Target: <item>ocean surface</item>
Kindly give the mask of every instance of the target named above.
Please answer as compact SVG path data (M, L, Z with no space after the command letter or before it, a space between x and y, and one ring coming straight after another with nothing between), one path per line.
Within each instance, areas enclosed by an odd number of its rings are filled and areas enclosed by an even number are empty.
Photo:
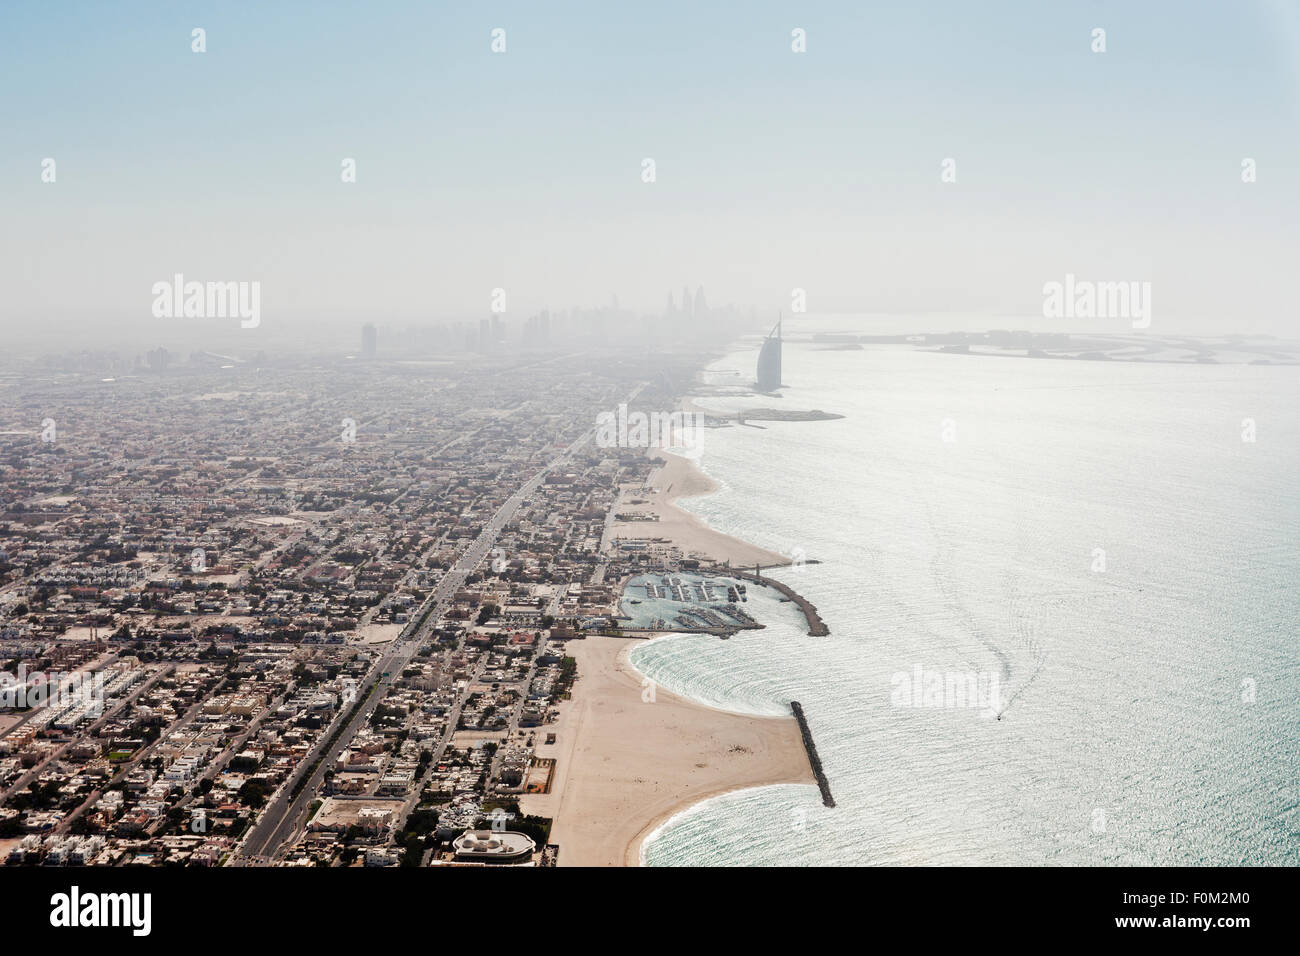
M706 397L703 407L821 409L845 418L708 430L699 461L722 489L682 503L722 531L808 562L773 573L817 605L832 633L813 639L792 605L766 601L754 614L768 626L729 639L677 634L638 648L633 664L668 689L728 709L772 715L802 701L838 806L825 809L815 787L770 786L705 801L668 822L644 849L647 865L996 864L1300 865L1300 369L1294 367L1134 364L934 354L894 345L843 350L786 342L782 397ZM933 674L996 681L997 710L953 693L929 694ZM756 350L747 346L711 365L711 381L738 386L753 379ZM1243 441L1243 419L1254 420L1255 442Z

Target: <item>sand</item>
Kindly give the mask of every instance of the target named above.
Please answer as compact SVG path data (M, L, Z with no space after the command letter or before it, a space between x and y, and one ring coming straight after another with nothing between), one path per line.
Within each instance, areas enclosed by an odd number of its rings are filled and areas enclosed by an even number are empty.
M407 625L398 623L370 623L356 629L350 640L357 643L363 643L369 645L374 645L392 642Z
M572 700L561 703L559 721L536 729L539 741L555 732L556 744L537 746L536 756L557 759L551 794L521 796L522 812L554 818L551 840L560 846L558 862L561 866L639 866L642 842L665 820L700 800L743 788L782 783L815 783L794 717L753 717L716 710L656 687L653 703L642 702L644 677L627 660L635 638L590 637L569 642L566 653L577 659L578 675Z
M719 487L688 458L657 450L654 455L664 461L647 482L654 490L647 495L629 487L623 490L614 511L618 513L652 513L658 515L659 521L613 522L611 538L665 539L667 543L678 548L684 556L699 556L715 562L752 567L757 563L765 567L789 564L790 557L733 538L708 526L702 519L674 504L677 499L711 493ZM644 499L644 504L632 504L633 499Z

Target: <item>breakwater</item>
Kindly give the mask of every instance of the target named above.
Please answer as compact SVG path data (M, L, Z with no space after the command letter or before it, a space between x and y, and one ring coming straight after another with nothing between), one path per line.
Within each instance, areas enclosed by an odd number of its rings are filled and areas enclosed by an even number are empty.
M791 709L798 724L805 749L809 759L810 765L822 796L824 806L832 808L836 805L829 786L829 782L823 770L821 762L801 705L799 701L791 701Z
M788 585L774 579L763 577L758 569L752 573L732 568L716 568L717 572L772 587L797 606L803 614L808 625L808 636L827 636L830 632L828 627L823 621L814 605Z

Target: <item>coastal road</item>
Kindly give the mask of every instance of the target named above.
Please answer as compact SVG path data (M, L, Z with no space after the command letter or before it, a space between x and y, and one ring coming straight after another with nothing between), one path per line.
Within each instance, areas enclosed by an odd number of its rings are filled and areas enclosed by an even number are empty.
M371 668L358 691L358 698L366 700L326 752L326 745L334 734L335 725L346 712L343 708L318 740L317 744L268 802L237 854L231 860L232 865L273 861L305 820L305 815L328 770L365 724L377 705L386 695L423 642L423 637L445 612L466 578L487 556L501 532L549 473L562 464L595 434L592 429L576 440L507 499L491 517L473 543L440 581L425 604L434 606L426 618L423 607L416 619L425 621L411 636L400 640ZM293 793L303 775L314 765L311 776L295 797Z

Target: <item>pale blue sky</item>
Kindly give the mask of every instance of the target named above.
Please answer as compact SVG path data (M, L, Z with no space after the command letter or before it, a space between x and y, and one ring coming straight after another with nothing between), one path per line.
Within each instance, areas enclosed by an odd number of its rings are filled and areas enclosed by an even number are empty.
M91 316L109 323L148 323L151 283L171 276L262 281L264 322L397 320L485 314L492 287L508 289L511 313L608 302L658 311L668 291L703 282L711 300L781 308L799 285L815 311L1037 311L1044 282L1064 275L1153 281L1156 322L1212 318L1229 330L1289 330L1300 192L1299 28L1295 0L1222 2L598 3L74 3L6 1L0 9L0 281L0 324ZM342 158L357 158L358 183L340 183ZM1241 158L1257 159L1259 182L1240 182ZM56 158L58 182L40 182L41 158ZM808 53L791 53L791 28L807 30ZM192 27L207 29L207 53L190 52ZM1107 29L1107 53L1090 52L1092 28ZM943 158L956 159L958 182L939 183ZM490 52L492 28L507 30L507 53ZM658 182L640 182L642 158L656 159Z

